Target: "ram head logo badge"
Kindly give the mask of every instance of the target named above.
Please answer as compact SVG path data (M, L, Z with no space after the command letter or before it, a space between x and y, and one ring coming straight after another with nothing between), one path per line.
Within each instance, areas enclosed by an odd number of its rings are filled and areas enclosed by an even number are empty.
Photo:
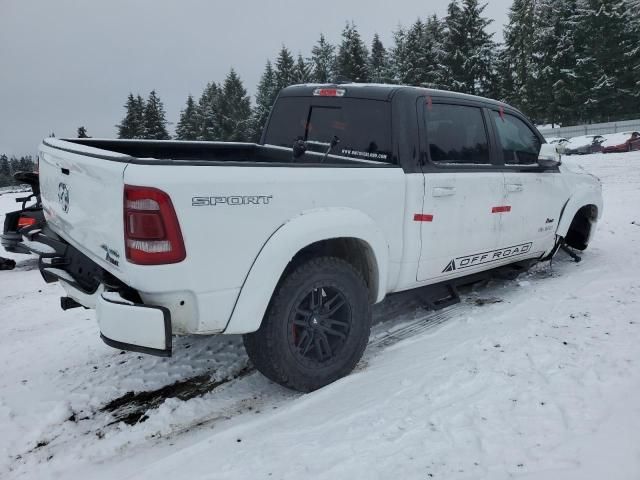
M69 190L66 184L60 181L58 189L58 200L61 207L64 213L67 213L69 209Z

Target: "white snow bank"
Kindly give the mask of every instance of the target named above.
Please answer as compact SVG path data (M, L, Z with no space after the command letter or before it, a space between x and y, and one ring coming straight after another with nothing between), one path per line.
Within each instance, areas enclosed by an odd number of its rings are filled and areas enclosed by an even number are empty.
M640 231L634 206L640 204L640 151L626 154L593 155L579 159L586 169L603 179L606 209L592 245L577 265L560 252L552 268L542 264L516 282L498 282L467 295L445 320L428 329L415 329L415 336L386 348L370 349L355 373L313 394L301 395L284 390L255 373L191 400L170 399L148 413L145 423L107 425L114 419L99 408L129 391L144 392L201 375L223 378L244 368L246 360L239 338L177 338L174 358L162 359L115 351L101 344L92 312L80 310L61 312L56 308L60 287L43 283L36 270L25 270L32 260L21 256L22 270L0 273L0 303L3 334L0 339L0 478L111 479L115 478L238 479L246 478L417 479L640 479ZM375 331L401 330L398 326L424 314L414 297L390 298L375 314L388 320ZM10 205L0 196L0 209Z

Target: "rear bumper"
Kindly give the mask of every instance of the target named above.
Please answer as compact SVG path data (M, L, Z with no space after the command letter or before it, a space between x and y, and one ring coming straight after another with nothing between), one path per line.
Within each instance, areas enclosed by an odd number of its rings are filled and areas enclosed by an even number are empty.
M169 309L161 306L146 305L126 299L118 291L108 291L103 283L93 292L84 291L64 270L50 268L45 266L43 271L48 277L47 281L59 281L69 297L82 306L95 309L101 338L107 345L118 349L165 357L170 357L172 353L172 336L171 315Z
M128 298L140 298L136 293L105 272L97 265L59 237L45 226L24 230L10 238L13 244L22 251L38 255L40 272L47 283L59 282L71 299L77 302L76 306L95 309L102 340L108 345L119 349L166 357L172 355L172 326L170 310L162 306L146 305ZM3 241L7 238L12 233L6 232Z
M97 317L102 339L107 345L115 348L159 356L169 357L172 353L172 341L171 318L169 310L163 307L137 304L122 298L117 292L102 292L96 302Z

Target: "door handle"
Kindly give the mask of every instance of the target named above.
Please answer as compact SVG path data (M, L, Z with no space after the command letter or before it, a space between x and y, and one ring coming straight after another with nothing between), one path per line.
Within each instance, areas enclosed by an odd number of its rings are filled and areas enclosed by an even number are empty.
M456 191L455 187L434 187L432 192L432 196L435 197L440 197L451 196L455 195Z
M507 192L513 193L514 192L522 192L524 189L522 184L507 184L506 186Z

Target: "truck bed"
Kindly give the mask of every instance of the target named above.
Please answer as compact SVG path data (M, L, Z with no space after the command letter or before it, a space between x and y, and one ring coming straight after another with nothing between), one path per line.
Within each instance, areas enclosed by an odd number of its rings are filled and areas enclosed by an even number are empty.
M146 140L83 139L49 139L43 140L45 145L71 153L76 153L91 157L120 162L139 164L181 164L204 165L213 164L222 165L251 166L269 164L280 166L330 165L334 167L390 167L388 163L330 155L323 161L324 153L308 151L301 157L293 160L292 149L274 146L249 143L186 141Z
M217 333L225 329L239 293L256 258L275 233L285 228L299 228L305 235L317 240L316 230L325 226L325 219L310 227L297 223L306 218L323 218L333 212L337 215L357 214L389 240L388 250L392 261L399 262L402 249L402 235L405 194L405 174L400 166L330 155L325 163L321 153L309 153L292 163L292 148L236 143L77 139L68 140L46 139L40 150L40 177L45 221L51 230L116 279L138 291L145 304L163 306L170 310L174 332ZM127 242L125 238L125 191L127 187L159 190L168 196L177 217L186 255L181 262L155 265L136 264L127 257Z

